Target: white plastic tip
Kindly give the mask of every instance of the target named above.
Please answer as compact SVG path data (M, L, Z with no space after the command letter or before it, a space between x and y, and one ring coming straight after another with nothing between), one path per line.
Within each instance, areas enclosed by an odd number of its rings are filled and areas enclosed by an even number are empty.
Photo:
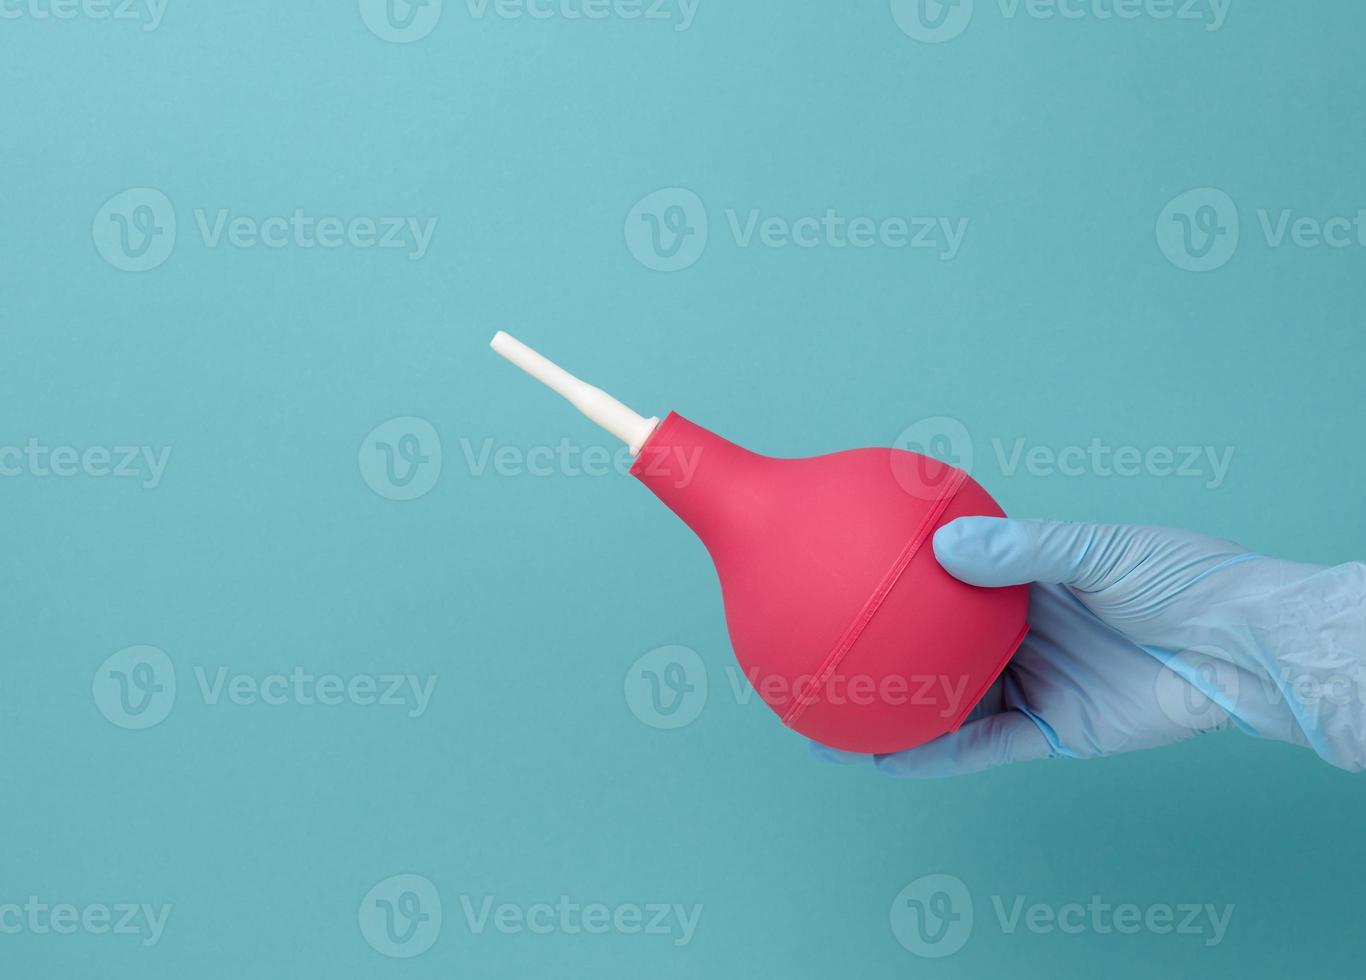
M563 396L588 418L627 444L632 455L637 455L659 422L658 417L644 418L605 392L575 377L504 331L498 331L489 345L495 352Z

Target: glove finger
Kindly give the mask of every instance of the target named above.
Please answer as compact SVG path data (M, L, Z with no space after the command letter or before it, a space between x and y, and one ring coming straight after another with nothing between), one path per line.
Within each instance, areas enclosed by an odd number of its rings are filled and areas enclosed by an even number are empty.
M1113 558L1114 542L1122 528L1115 526L983 517L964 517L947 524L936 533L933 543L935 554L941 565L955 577L969 584L988 587L1005 587L1035 582L1060 583L1084 589L1087 582L1098 580Z
M808 746L810 754L814 757L824 762L840 765L849 765L865 763L872 757L867 754L848 752L832 748L812 740Z
M875 757L875 764L883 773L900 778L942 778L979 772L1012 763L1046 758L1054 754L1050 744L1036 723L1023 712L1010 710L966 724L958 730L918 747L903 752Z

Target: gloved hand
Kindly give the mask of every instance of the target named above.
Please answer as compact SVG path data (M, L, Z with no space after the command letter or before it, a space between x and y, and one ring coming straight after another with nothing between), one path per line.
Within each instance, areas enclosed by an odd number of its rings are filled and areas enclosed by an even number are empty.
M882 771L905 777L943 777L1049 756L1092 757L1167 744L1231 724L1251 734L1308 746L1332 764L1355 771L1366 767L1366 566L1356 563L1330 568L1269 559L1228 543L1187 532L1145 527L1074 524L973 517L941 527L934 540L935 556L952 575L972 585L995 587L1031 583L1030 631L1001 677L959 730L909 751L874 758ZM841 762L865 758L813 745L817 756Z

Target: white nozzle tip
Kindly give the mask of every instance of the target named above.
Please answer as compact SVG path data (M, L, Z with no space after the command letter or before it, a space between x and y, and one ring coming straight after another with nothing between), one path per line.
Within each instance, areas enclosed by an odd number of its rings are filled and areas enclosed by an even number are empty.
M510 335L504 331L500 330L495 334L490 342L490 347L496 352L505 357L509 357L513 347L519 343Z
M512 336L500 330L492 338L490 346L494 351L567 399L593 421L627 443L633 455L639 452L645 441L658 423L658 418L643 418L611 396L573 376Z

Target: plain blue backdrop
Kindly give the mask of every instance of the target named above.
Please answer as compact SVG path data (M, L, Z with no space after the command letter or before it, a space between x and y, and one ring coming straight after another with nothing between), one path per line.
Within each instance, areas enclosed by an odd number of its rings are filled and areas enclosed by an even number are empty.
M1159 16L1174 5L1071 1L1066 18L1039 4L721 2L638 9L571 0L527 7L455 1L413 11L351 0L0 3L0 442L4 616L0 686L0 973L17 978L610 977L1357 976L1366 785L1293 748L1228 734L1111 761L1039 763L952 782L915 784L816 763L733 673L717 587L703 548L633 480L581 467L613 444L487 351L489 336L506 328L649 413L677 409L755 449L782 456L919 440L957 456L1014 514L1189 526L1289 558L1330 563L1366 557L1361 505L1366 248L1273 234L1286 212L1323 223L1364 209L1361 46L1366 9L1352 0L1293 5L1234 0L1221 21ZM1067 903L1234 906L1225 936L1003 928L993 903L1021 896L1056 910ZM932 872L960 881L976 910L963 948L930 960L897 941L894 898ZM777 247L776 229L824 215L967 229L953 257L877 234L869 247ZM702 907L686 942L675 932L515 927L562 897L572 905ZM46 931L29 898L50 905L171 907L160 935ZM270 677L437 678L424 712L350 692L328 705ZM683 646L695 717L674 727L642 698L640 657ZM1144 464L1126 476L1074 448L1231 451L1226 472ZM360 245L390 217L433 228L427 249ZM388 909L418 913L420 956L373 924ZM649 267L651 219L690 260L674 272ZM165 461L164 473L117 476L123 446ZM310 246L295 213L342 234L338 247ZM136 728L138 698L160 698L158 723ZM773 234L738 237L753 212ZM653 220L632 209L663 189ZM502 929L476 913L509 905Z

